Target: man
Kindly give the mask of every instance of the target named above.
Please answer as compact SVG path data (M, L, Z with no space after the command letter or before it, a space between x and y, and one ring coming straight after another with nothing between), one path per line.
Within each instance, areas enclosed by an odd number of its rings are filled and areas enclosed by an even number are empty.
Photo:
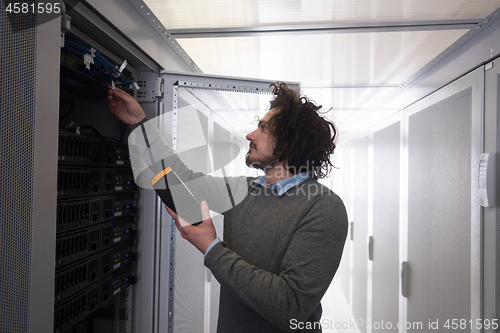
M316 180L321 177L325 177L331 169L330 155L334 152L336 131L335 126L317 113L320 107L282 83L277 83L274 87L274 98L271 102L269 112L259 121L258 128L246 136L250 144L246 159L247 165L264 170L264 175L257 178L242 178L228 180L235 188L234 208L214 209L224 214L224 242L218 239L209 214L207 202L220 208L222 204L206 200L214 196L209 194L210 190L218 187L217 180L205 176L200 194L203 222L196 227L186 222L166 206L182 236L191 243L205 255L204 262L221 285L218 327L217 332L321 332L321 299L329 286L338 267L347 233L347 217L344 205L338 196ZM131 97L119 90L110 90L108 98L110 111L127 124L137 126L145 123L145 116L140 107ZM174 161L173 166L184 180L204 178L188 172L181 163ZM241 196L243 187L245 195Z

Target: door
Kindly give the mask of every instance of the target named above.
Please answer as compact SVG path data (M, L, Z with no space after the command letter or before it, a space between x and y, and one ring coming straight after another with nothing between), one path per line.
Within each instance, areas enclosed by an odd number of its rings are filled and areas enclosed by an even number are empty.
M479 68L408 108L407 113L408 213L408 242L407 247L408 269L407 324L420 323L421 327L408 327L407 333L437 327L441 331L453 328L455 332L478 332L469 324L479 318L480 290L480 209L477 194L477 168L481 145L482 68Z

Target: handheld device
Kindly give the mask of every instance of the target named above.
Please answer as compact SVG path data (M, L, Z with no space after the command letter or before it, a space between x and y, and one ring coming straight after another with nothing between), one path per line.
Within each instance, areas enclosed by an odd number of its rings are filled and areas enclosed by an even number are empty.
M151 179L151 183L153 188L164 204L189 223L196 225L200 224L202 220L200 204L182 181L177 175L174 170L169 167L162 170Z

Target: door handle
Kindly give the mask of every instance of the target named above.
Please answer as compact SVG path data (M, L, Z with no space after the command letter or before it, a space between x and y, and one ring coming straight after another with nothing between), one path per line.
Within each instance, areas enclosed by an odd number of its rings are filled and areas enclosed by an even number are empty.
M368 258L371 262L373 259L373 236L369 236L368 239Z
M407 288L408 276L408 263L405 261L404 260L401 264L401 285L402 287L401 292L403 297L407 297L408 292Z

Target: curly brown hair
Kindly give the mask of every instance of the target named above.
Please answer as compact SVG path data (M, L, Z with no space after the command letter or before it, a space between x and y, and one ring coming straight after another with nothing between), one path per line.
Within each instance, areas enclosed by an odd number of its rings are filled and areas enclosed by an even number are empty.
M299 92L290 88L283 81L272 84L274 98L270 101L270 108L278 111L273 114L267 124L269 129L275 140L275 147L273 155L280 161L288 161L288 171L295 174L305 171L312 172L313 178L325 178L334 166L329 159L334 152L336 145L337 130L335 124L321 116L319 110L323 107L317 105Z

